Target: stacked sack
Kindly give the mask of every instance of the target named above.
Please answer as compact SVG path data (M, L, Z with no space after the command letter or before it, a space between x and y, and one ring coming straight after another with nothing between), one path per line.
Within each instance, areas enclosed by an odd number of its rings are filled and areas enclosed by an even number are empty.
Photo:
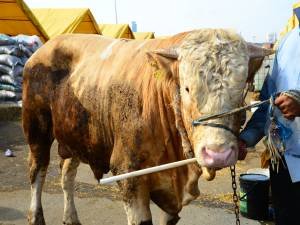
M29 57L43 44L37 36L32 36L20 35L12 37L8 36L4 34L0 34L0 102L14 101L15 102L21 100L22 94L22 75L24 66Z

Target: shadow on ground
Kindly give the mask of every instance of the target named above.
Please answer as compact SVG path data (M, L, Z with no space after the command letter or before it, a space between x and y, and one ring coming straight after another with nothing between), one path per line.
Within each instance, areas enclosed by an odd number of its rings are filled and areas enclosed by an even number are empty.
M13 220L26 218L26 216L20 211L12 208L0 207L0 221L4 221L4 220L8 221L12 221Z

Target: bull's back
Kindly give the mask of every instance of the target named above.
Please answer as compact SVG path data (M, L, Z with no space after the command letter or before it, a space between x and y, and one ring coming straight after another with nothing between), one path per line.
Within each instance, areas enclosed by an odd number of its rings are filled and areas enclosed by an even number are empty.
M54 86L59 85L71 76L72 83L81 82L81 87L99 85L105 86L108 79L121 78L126 80L133 79L140 75L135 73L148 64L146 53L161 48L167 48L174 45L178 45L187 34L183 33L168 39L141 40L143 41L124 39L113 39L95 35L80 34L74 35L61 35L54 39L49 41L36 52L27 62L24 69L24 75L25 83L27 78L32 81L39 80L51 81ZM82 90L75 90L79 92Z

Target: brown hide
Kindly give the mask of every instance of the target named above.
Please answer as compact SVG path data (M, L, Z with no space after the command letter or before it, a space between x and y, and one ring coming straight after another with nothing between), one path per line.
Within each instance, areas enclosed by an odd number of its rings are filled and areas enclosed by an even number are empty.
M178 88L176 76L177 66L176 61L158 60L150 52L156 49L169 47L180 43L186 34L184 33L169 39L142 41L116 40L101 37L97 35L64 35L50 41L35 53L27 63L24 70L23 97L23 123L25 135L29 144L33 145L35 141L34 137L43 131L59 142L59 155L63 158L77 157L83 162L89 164L97 180L110 170L115 174L163 164L184 159L180 139L175 126L174 112L171 104ZM135 197L136 190L141 187L148 190L153 201L168 212L174 214L178 212L183 205L198 196L199 192L197 182L200 172L196 166L190 165L171 170L142 177L130 179L119 183L125 201ZM43 152L38 152L42 159ZM34 129L29 128L34 125Z

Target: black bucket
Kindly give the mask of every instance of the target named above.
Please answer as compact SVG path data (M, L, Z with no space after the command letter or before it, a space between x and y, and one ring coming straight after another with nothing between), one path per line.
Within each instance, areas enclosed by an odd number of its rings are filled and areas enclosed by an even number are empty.
M261 174L240 174L240 211L243 216L251 219L258 220L268 220L269 218L269 177L265 175Z

